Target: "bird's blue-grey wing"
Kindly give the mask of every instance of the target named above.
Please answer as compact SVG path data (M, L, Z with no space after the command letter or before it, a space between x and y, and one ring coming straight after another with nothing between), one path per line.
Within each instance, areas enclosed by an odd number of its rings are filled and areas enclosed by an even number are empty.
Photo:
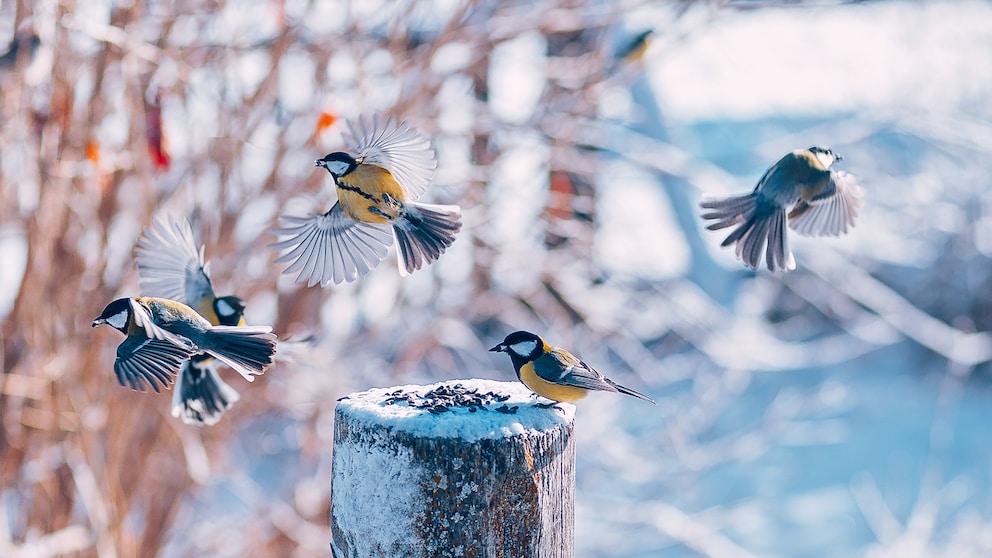
M405 123L397 124L393 118L373 117L361 117L348 123L348 129L343 136L352 153L364 164L373 164L385 168L396 180L411 201L420 198L430 184L437 166L434 150L429 140Z
M570 353L560 348L556 348L535 360L534 364L535 374L550 382L574 386L586 389L612 391L617 390L604 380L603 375Z
M129 336L118 347L114 370L120 385L144 392L149 386L158 393L161 387L169 387L182 365L194 352L190 349L181 347L165 339L157 339L138 336Z

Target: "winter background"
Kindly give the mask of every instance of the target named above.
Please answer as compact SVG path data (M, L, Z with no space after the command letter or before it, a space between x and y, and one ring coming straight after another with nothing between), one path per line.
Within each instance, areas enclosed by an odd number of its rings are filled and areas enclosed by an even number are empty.
M618 380L657 399L657 408L605 393L578 405L577 557L806 556L986 556L992 554L992 432L988 429L992 346L992 4L986 2L584 2L223 0L132 2L0 1L0 42L13 46L0 61L0 491L0 556L328 556L333 408L338 397L366 388L470 377L509 380L509 362L485 351L513 329L537 330ZM117 386L111 370L119 334L88 325L110 299L138 294L132 255L137 235L158 214L192 218L220 293L245 297L249 324L273 324L290 357L252 384L228 377L242 398L214 427L197 429L169 416L169 394L140 394ZM440 164L429 201L462 205L465 226L451 249L434 266L401 280L391 257L356 284L309 290L279 272L268 231L280 214L325 211L333 200L330 178L312 161L339 148L343 119L376 112L397 114L433 139ZM868 194L854 232L841 239L794 239L798 270L781 275L746 271L697 218L701 194L745 192L781 154L814 144L828 145L846 157L837 166L859 177ZM632 40L652 29L646 49L628 53Z

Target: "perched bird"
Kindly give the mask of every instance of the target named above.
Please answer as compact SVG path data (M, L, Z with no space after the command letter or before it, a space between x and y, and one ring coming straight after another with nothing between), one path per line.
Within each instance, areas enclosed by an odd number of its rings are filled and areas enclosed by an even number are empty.
M283 216L286 227L273 229L276 235L290 237L271 246L278 250L289 250L276 261L291 264L283 273L299 272L297 280L308 285L349 282L365 275L383 259L394 236L398 246L400 274L407 275L436 260L453 242L461 226L459 206L416 203L432 180L436 163L429 141L404 123L397 126L392 119L387 121L361 119L350 123L346 140L353 154L335 151L316 161L316 166L325 168L334 178L338 200L327 213L301 217Z
M199 353L204 352L230 366L251 382L254 375L261 375L272 362L276 344L276 337L267 326L244 327L214 326L189 306L169 299L150 297L119 298L110 303L92 323L93 328L104 323L125 334L126 338L118 348L114 369L119 383L143 392L148 384L157 392L160 386L167 387L185 361Z
M859 210L863 205L863 189L857 185L854 177L842 171L830 170L831 164L843 158L824 147L814 146L787 154L766 171L751 194L735 196L723 199L708 199L701 202L701 207L712 211L703 214L702 219L715 221L706 227L711 231L734 226L738 226L720 245L725 247L736 243L736 254L749 268L756 269L760 264L763 252L768 269L772 271L795 269L795 260L788 244L786 223L798 233L807 236L842 235L853 226Z
M236 296L216 297L209 272L209 264L205 262L203 245L197 250L190 221L186 219L181 222L156 221L153 227L147 228L139 239L136 259L139 276L139 286L143 295L164 298L179 301L194 309L213 325L244 326L245 301ZM193 356L183 364L177 376L172 399L172 415L182 419L186 424L214 425L229 407L240 399L239 393L223 381L219 374L217 360L204 352Z
M572 402L584 398L590 390L617 392L655 403L651 398L614 382L564 349L550 346L538 335L525 331L516 331L506 336L503 342L491 348L489 352L505 352L509 355L518 379L538 395L560 402Z

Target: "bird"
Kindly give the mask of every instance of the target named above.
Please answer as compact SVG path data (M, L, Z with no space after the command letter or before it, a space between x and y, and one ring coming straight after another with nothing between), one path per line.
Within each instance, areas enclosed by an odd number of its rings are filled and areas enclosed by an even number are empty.
M703 199L701 207L710 211L703 214L702 219L713 221L706 229L716 230L737 226L720 245L724 247L734 244L737 257L750 269L760 268L763 252L767 268L772 272L793 270L796 266L795 259L789 247L786 224L798 233L805 236L838 236L844 234L854 225L863 201L864 190L856 182L856 178L848 173L831 169L832 164L844 158L825 147L813 146L786 154L765 172L751 193L723 198Z
M334 179L338 200L326 214L311 213L308 217L283 216L280 221L286 226L273 228L274 235L290 237L270 245L277 250L287 250L275 261L290 264L282 273L291 274L299 271L296 281L308 286L355 281L369 273L384 258L394 238L397 244L399 271L403 277L437 260L453 242L461 227L460 208L456 205L436 205L417 202L432 180L436 163L433 149L426 138L405 123L397 124L393 118L374 117L349 121L345 139L351 152L336 151L316 160L315 165L326 169Z
M197 249L190 220L175 221L158 219L139 236L136 260L139 276L139 288L143 295L176 300L192 308L213 325L244 326L245 301L237 296L216 297L209 271L209 262L205 262L203 245ZM216 424L226 410L240 399L240 394L220 378L217 360L205 353L199 353L184 362L177 376L173 392L171 414L186 423L200 426Z
M269 326L214 326L193 309L183 303L159 297L127 297L113 300L92 323L92 327L106 324L123 333L126 338L118 347L114 368L119 384L144 392L149 385L158 393L160 387L168 387L184 362L196 355L204 352L236 370L248 380L253 381L255 375L261 375L272 362L276 347L276 338Z
M489 352L504 352L509 355L518 379L538 395L557 402L572 402L582 399L591 391L617 392L644 400L654 404L654 400L645 395L616 383L563 348L550 346L545 340L536 334L521 330L508 334L502 342L491 348Z

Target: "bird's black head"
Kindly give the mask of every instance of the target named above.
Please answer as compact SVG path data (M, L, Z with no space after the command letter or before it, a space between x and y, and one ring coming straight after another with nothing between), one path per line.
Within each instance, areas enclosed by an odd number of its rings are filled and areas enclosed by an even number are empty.
M508 353L515 365L519 362L533 361L542 355L545 351L545 343L542 338L535 334L525 331L515 331L505 337L504 341L490 349L490 352L504 352Z
M346 175L351 172L357 167L358 163L355 158L348 154L343 152L335 152L315 161L316 166L325 168L331 174L336 178Z
M132 311L129 298L121 298L114 301L107 305L101 314L92 322L91 326L95 327L102 324L108 324L126 335L132 319Z
M808 151L815 155L826 168L828 168L836 161L843 160L842 156L834 152L829 148L821 146L812 146L807 149Z
M246 304L244 300L236 296L231 296L217 297L213 302L213 308L220 325L233 326L238 326L244 314Z

